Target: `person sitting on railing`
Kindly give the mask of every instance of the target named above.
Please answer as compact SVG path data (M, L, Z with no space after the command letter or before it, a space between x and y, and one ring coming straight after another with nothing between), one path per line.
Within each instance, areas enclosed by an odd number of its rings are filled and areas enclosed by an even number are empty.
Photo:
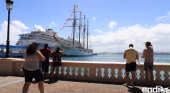
M51 80L54 80L54 73L55 69L58 69L56 68L62 65L61 58L63 52L64 54L64 50L58 47L57 47L56 51L55 51L51 54L52 60L53 58L52 66L50 74L51 78Z
M130 44L129 47L129 49L125 50L124 55L124 59L126 59L126 84L123 85L129 86L129 82L130 84L130 85L134 87L134 83L133 85L135 77L136 65L136 58L138 60L139 59L138 52L133 48L133 44ZM129 81L129 73L130 71L132 75L131 84Z

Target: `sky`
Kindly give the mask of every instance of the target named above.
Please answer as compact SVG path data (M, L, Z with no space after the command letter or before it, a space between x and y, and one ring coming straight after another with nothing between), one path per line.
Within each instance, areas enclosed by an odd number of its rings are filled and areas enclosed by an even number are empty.
M134 48L141 53L145 47L144 42L149 41L151 42L154 48L154 51L170 52L170 4L170 0L65 0L67 1L61 0L14 0L13 9L11 10L10 23L10 44L14 46L19 38L19 34L28 33L36 29L40 30L45 31L45 29L51 28L56 31L58 35L66 38L71 35L72 29L67 27L59 31L65 22L66 19L70 18L70 14L74 7L74 4L78 5L77 9L81 11L86 17L89 21L89 30L90 34L89 37L90 41L89 42L94 52L122 52L128 48L129 44L134 44ZM6 6L5 0L0 0L0 44L6 44L7 30L7 20L8 12ZM71 24L71 21L67 21L67 26Z

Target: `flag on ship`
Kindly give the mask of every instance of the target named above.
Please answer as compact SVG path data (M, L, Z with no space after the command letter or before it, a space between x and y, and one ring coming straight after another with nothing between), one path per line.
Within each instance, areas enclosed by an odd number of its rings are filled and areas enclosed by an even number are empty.
M76 8L78 8L78 5L75 5Z

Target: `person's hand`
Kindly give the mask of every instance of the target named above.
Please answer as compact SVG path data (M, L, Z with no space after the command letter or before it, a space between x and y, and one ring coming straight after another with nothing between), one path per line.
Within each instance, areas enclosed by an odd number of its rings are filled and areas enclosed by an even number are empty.
M139 60L138 59L136 60L138 64L140 64Z
M139 64L140 64L139 60L138 63Z

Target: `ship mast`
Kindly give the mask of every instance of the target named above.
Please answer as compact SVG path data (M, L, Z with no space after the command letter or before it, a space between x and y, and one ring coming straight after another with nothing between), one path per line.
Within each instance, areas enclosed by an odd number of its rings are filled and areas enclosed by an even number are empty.
M85 48L85 33L86 29L85 18L85 14L84 17L84 23L83 36L83 48Z
M81 43L80 42L80 35L82 22L81 21L81 12L80 10L80 14L79 27L79 47Z
M88 30L88 25L89 27L88 22L88 18L87 20L87 50L88 48L88 33L89 35Z
M73 21L74 19L73 24L73 47L74 45L75 36L75 32L76 28L75 30L76 22L76 17L75 12L76 14L75 5L74 3L74 9L73 14L74 12L74 16Z

